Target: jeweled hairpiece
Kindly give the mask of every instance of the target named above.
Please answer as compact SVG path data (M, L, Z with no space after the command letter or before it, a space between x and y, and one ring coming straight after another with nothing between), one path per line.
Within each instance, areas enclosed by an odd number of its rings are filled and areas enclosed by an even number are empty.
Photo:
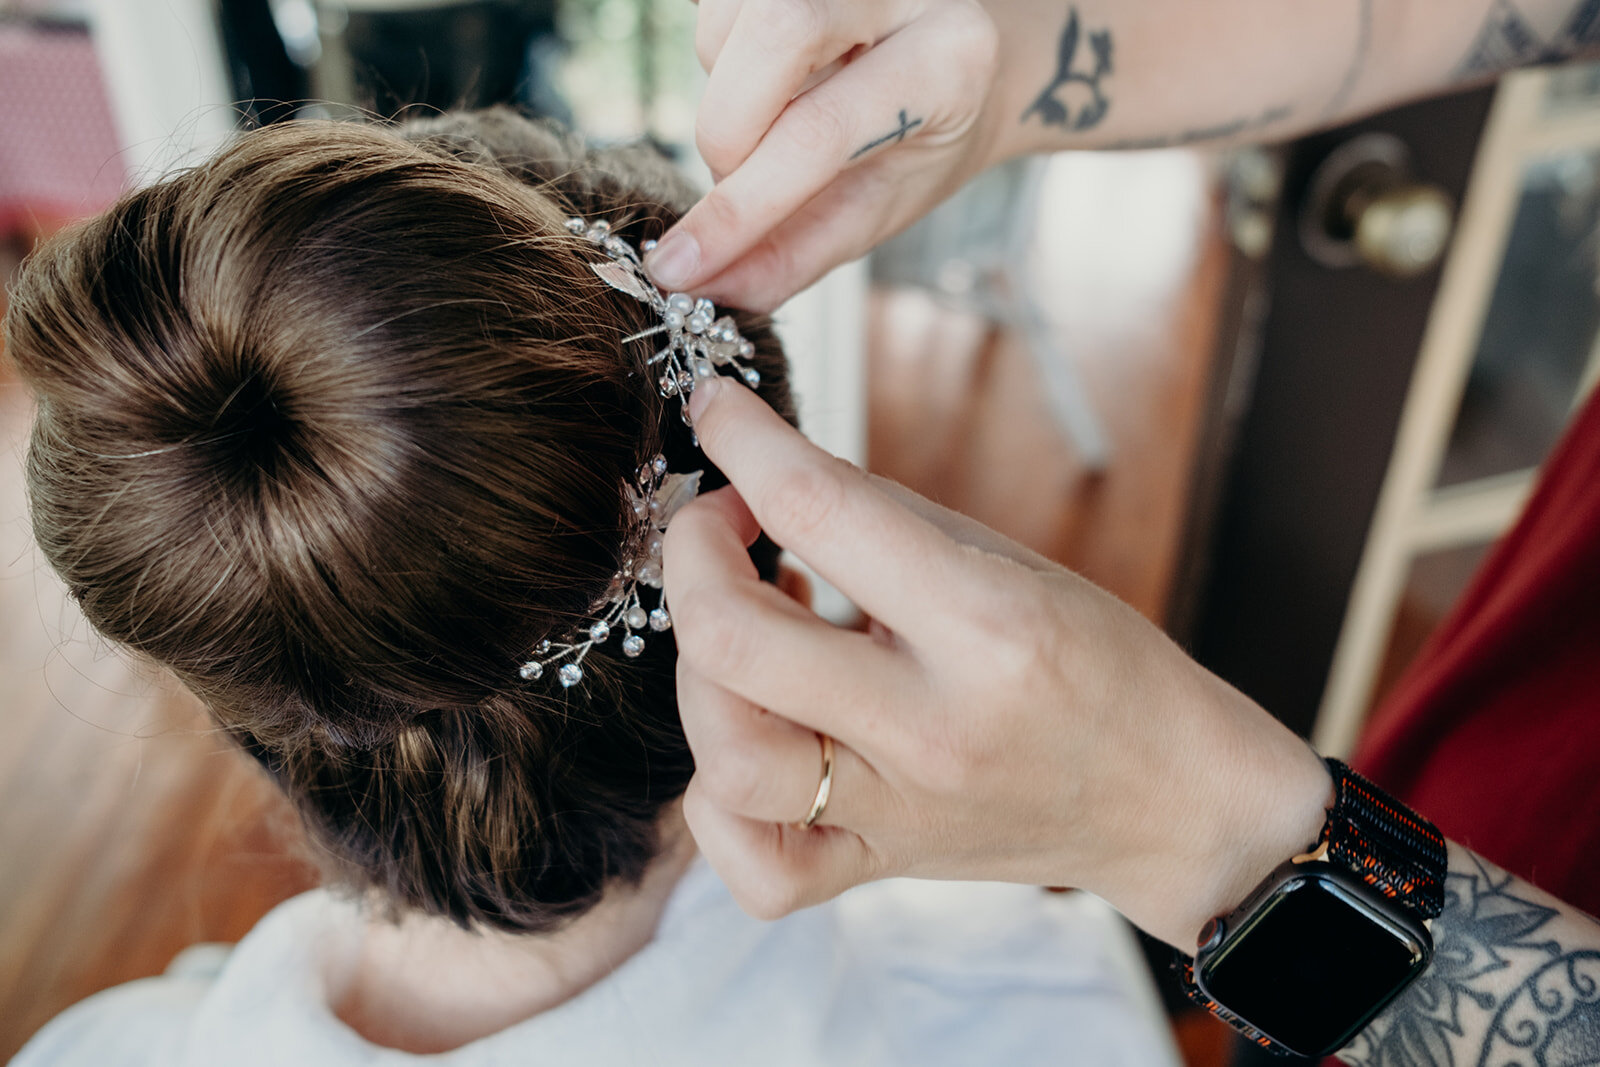
M683 423L691 425L687 404L697 378L710 378L725 369L735 372L751 389L760 385L760 372L743 361L753 354L753 344L742 337L732 316L718 317L712 301L682 293L663 294L647 276L639 256L629 242L612 234L606 220L591 222L576 217L567 220L567 229L602 249L612 262L590 264L595 274L612 287L652 307L662 323L623 339L624 344L664 334L667 342L646 361L657 374L657 389L662 398L679 398ZM644 252L652 250L655 241L645 241Z
M583 661L593 648L620 634L622 653L635 659L645 650L644 632L665 632L672 625L663 585L661 558L662 537L673 514L697 495L702 472L670 473L665 457L657 454L640 467L628 492L632 523L623 540L621 568L615 573L605 596L592 610L592 619L563 641L542 640L518 672L524 680L541 680L552 668L561 686L569 689L584 680ZM693 430L688 404L696 382L729 370L754 389L761 381L758 370L744 361L755 351L729 316L718 317L712 301L682 293L663 294L646 275L639 254L628 241L611 233L609 222L568 218L566 228L604 252L609 261L590 264L595 274L608 285L650 306L662 322L624 339L623 344L663 335L666 342L645 361L645 369L656 376L656 388L662 399L679 399L681 420ZM652 590L656 606L646 609L643 590ZM655 243L645 242L646 253Z

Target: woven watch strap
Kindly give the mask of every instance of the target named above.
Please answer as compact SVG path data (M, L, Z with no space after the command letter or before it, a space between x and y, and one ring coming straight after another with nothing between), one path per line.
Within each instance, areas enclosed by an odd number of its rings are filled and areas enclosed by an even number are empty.
M1405 906L1424 921L1439 916L1443 906L1447 856L1444 838L1438 829L1339 760L1324 760L1334 781L1334 801L1327 814L1317 845L1326 847L1326 859L1351 870L1382 895ZM1247 1039L1274 1052L1289 1053L1269 1037L1204 994L1195 980L1193 959L1180 951L1174 964L1181 985L1190 999L1239 1031Z
M1349 868L1385 896L1402 903L1423 920L1435 918L1443 911L1447 854L1444 838L1437 828L1337 759L1325 760L1335 783L1335 796L1318 843L1327 843L1329 857Z

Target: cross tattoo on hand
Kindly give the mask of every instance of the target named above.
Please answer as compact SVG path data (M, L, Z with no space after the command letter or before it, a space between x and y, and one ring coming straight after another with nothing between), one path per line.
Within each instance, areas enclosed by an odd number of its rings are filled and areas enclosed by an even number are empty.
M869 142L861 147L849 157L850 161L854 161L868 152L890 142L898 143L903 142L910 132L923 124L923 119L910 120L906 109L902 108L899 112L898 120L899 124L897 128L884 135Z

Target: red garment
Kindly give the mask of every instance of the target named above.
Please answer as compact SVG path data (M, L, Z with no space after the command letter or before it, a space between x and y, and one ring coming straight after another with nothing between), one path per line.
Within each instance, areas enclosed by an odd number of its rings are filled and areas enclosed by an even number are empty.
M1445 835L1574 906L1600 916L1600 395L1598 389L1552 454L1522 517L1491 553L1469 588L1375 715L1353 765L1436 823Z

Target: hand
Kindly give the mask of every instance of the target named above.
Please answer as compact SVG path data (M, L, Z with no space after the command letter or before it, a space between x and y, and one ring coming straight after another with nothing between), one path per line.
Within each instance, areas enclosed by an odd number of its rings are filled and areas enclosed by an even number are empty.
M701 445L734 485L696 501L677 515L665 539L666 582L679 648L678 697L697 772L684 799L685 814L702 850L747 911L770 918L825 899L859 882L895 875L1073 885L1095 891L1155 936L1189 948L1205 919L1232 908L1271 868L1315 839L1331 786L1320 760L1275 720L1197 665L1138 614L1086 581L988 530L818 451L745 389L711 380L696 387L693 408ZM833 627L757 577L745 550L760 528L851 597L875 622L866 634ZM816 829L796 829L820 782L816 730L837 739L832 798Z
M645 260L663 288L701 292L723 304L769 310L837 264L857 257L915 220L990 163L994 128L987 115L997 70L997 34L993 21L976 0L700 0L696 44L710 77L699 112L697 146L719 182Z

